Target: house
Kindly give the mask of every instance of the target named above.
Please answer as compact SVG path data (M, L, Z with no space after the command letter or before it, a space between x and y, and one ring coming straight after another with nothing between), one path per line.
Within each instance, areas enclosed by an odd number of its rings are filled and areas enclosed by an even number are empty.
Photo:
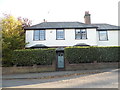
M85 23L77 22L46 22L46 21L36 25L30 26L32 27L27 27L25 28L26 32L26 43L29 43L26 46L26 48L34 48L57 47L75 46L79 45L97 46L120 46L120 43L118 41L118 34L120 31L120 29L116 26L108 24L91 24L91 20L89 12L85 12L85 17L84 15Z
M91 20L89 12L85 12L85 17L84 15L85 23L77 22L47 22L45 21L39 24L31 26L32 27L27 27L25 28L26 32L26 43L28 43L26 46L26 48L50 48L52 47L57 48L56 51L56 66L58 70L65 69L64 49L63 47L72 46L120 46L120 44L118 41L118 33L120 33L120 29L116 26L108 24L91 24Z

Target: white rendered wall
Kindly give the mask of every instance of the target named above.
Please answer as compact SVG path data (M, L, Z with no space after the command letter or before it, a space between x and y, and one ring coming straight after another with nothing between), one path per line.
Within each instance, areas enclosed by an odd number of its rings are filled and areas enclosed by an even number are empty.
M99 41L99 33L97 31L97 35L98 39L97 37L98 41L98 46L120 46L120 42L118 45L118 30L109 30L107 31L108 33L108 41ZM119 30L119 32L120 32L120 31Z
M47 28L46 33L45 37L46 35L46 40L42 41L35 41L33 40L33 36L34 30L26 30L26 44L27 42L30 43L26 45L26 47L30 47L36 44L44 44L44 45L52 47L53 46L72 46L78 43L85 43L92 46L96 46L97 44L97 40L96 35L97 35L96 33L96 29L87 29L87 39L85 39L75 40L75 29L64 29L65 33L65 40L56 40L56 29L48 29Z
M120 46L120 29L118 32L118 46Z

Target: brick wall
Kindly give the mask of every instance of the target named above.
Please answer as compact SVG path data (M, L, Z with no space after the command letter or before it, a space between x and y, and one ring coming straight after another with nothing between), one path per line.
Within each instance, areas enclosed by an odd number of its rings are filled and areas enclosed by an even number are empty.
M54 63L56 63L55 61L52 65L36 66L36 65L29 67L2 67L2 72L3 76L5 74L10 74L25 73L32 73L30 72L34 73L43 72L56 71L56 64ZM72 64L66 63L65 68L65 70L90 70L95 69L93 70L97 69L101 69L114 68L118 68L118 63L86 63L76 64Z
M44 65L46 66L38 66L24 67L2 67L2 74L10 74L23 73L31 73L32 71L32 73L36 72L34 73L42 72L55 71L55 69L53 65L46 65L48 66Z
M97 69L101 69L114 68L118 68L118 63L117 62L113 63L109 63L111 62L107 63L88 63L74 64L67 64L65 70L88 70Z

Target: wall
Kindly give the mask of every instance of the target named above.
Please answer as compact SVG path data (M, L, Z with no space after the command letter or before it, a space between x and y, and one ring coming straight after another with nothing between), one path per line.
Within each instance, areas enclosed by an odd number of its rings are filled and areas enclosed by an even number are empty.
M120 47L120 29L118 32L118 44Z
M2 67L2 72L3 76L5 74L12 74L25 73L33 73L46 72L55 71L56 70L54 65L42 65L38 66L31 66L17 67Z
M109 30L108 33L108 41L99 41L99 33L97 31L97 35L98 39L97 37L98 45L99 46L118 46L119 45L120 47L120 42L118 45L118 31L116 30L112 31L114 30ZM119 32L120 32L120 31L119 30Z
M26 45L26 47L30 47L36 44L43 44L47 46L72 46L77 44L78 43L85 43L90 45L95 46L97 45L96 36L96 29L87 29L87 38L89 39L75 40L75 29L65 29L65 40L56 40L56 30L54 29L47 29L46 32L46 40L42 41L33 41L33 34L34 30L27 30L26 33L26 42L28 42L30 43Z
M27 30L26 33L26 42L28 42L30 43L26 45L26 47L30 47L36 44L43 44L47 46L72 46L78 43L84 43L94 46L98 46L96 45L101 46L120 46L120 41L118 40L120 36L119 33L120 35L120 31L115 30L113 31L114 30L109 30L108 33L108 41L99 41L99 35L98 30L96 33L96 29L87 29L87 38L89 39L81 40L75 40L75 29L65 29L65 40L56 40L56 30L54 29L47 29L46 32L46 40L42 41L33 41L33 32L35 31L31 30Z
M114 62L116 63L111 63L107 62L109 63L88 63L74 64L70 64L66 65L66 70L89 70L102 69L107 69L114 68L118 68L118 63Z
M3 75L7 74L11 74L26 73L34 73L45 72L56 71L56 66L54 61L54 65L48 65L50 66L44 65L46 66L40 66L26 67L2 67L2 73ZM89 70L104 69L108 69L113 68L111 69L116 68L117 70L118 66L118 63L88 63L74 64L70 64L66 63L65 69L66 71L71 70Z

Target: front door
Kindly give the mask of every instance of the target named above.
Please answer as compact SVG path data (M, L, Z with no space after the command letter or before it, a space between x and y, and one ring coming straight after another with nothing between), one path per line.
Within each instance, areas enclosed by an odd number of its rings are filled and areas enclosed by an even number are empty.
M57 69L64 69L64 52L57 52Z

